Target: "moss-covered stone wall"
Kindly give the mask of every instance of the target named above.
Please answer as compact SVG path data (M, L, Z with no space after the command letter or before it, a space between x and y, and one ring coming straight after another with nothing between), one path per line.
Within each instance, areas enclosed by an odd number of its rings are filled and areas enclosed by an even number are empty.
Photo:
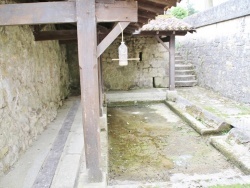
M121 38L117 38L104 53L102 56L103 70L104 84L106 90L126 90L140 88L166 87L167 87L168 83L168 73L169 55L166 49L162 45L157 42L155 38L149 37L125 37L125 44L127 45L128 49L129 58L137 58L141 57L140 61L129 61L128 66L122 67L118 65L118 61L111 61L114 59L118 58L118 48L121 42Z
M25 151L56 116L58 107L62 105L64 99L68 96L69 90L69 80L68 65L66 61L66 51L65 47L59 45L57 41L35 42L33 35L33 26L10 26L6 27L0 27L0 176L7 172L10 168L18 159L21 154ZM54 29L53 26L46 26L45 30L49 30Z

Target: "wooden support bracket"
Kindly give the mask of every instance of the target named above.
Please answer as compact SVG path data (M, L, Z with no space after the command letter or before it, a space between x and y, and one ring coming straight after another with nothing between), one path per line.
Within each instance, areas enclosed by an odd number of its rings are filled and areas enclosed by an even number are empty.
M169 52L169 47L162 41L158 35L155 36L155 37L159 43L161 43L165 49Z
M113 29L101 42L97 47L97 58L100 57L100 56L107 48L119 35L122 31L123 30L128 26L130 22L119 22Z

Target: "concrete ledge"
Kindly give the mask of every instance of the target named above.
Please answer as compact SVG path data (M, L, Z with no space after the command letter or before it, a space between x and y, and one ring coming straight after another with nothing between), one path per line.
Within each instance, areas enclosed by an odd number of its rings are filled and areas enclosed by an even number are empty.
M188 17L183 20L188 23L197 28L206 26L233 19L250 15L250 10L249 12L250 6L250 1L248 0L231 0L209 9L200 13L195 14Z
M203 135L212 134L216 134L221 132L228 131L231 129L231 125L227 123L220 118L201 108L193 104L189 101L183 98L178 96L177 100L176 102L166 101L165 102L166 105L173 111L177 114L185 121L195 130L200 134ZM192 108L196 110L192 111L189 109Z
M147 100L145 101L126 101L114 102L110 102L106 105L109 107L120 107L133 106L147 104L163 103L165 101L163 100L157 100L149 101L151 100Z
M171 101L175 102L177 98L178 94L177 96L177 91L176 90L172 91L168 90L166 92L166 99L167 101Z
M81 173L79 177L77 185L76 184L75 188L106 188L107 186L106 174L104 172L103 175L103 181L98 183L88 183L88 175L87 170L85 173Z
M211 137L210 143L217 149L226 157L230 160L239 168L246 174L249 175L250 173L250 152L248 148L241 144L234 142L234 139L230 138L228 133L227 135L221 136Z
M100 118L99 124L100 128L100 133L101 151L101 164L100 164L103 177L102 182L94 183L89 183L88 180L88 170L85 165L85 150L83 147L81 158L81 164L79 167L78 172L78 176L74 186L74 188L103 188L107 187L107 180L108 160L108 136L107 117L107 109L105 106L103 109L103 116L101 117Z
M106 98L105 100L107 104L113 103L132 103L143 102L148 101L146 102L157 101L162 101L166 99L166 89L160 89L153 88L149 89L134 90L126 91L111 91L106 94Z

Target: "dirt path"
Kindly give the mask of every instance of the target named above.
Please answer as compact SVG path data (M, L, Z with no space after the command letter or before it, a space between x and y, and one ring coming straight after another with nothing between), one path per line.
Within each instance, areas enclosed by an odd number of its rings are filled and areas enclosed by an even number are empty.
M188 176L196 174L210 174L221 173L227 170L231 170L236 173L241 173L234 167L216 150L210 145L206 139L201 137L191 128L163 104L153 104L153 105L113 108L108 109L109 148L109 185L124 184L139 182L147 183L150 182L165 182L170 180L170 178L179 173L184 174Z

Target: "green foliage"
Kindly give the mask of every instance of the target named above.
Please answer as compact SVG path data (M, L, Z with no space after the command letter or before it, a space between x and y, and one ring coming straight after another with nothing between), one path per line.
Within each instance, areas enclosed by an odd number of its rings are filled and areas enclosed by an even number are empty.
M172 7L171 10L171 14L175 17L179 19L182 19L188 16L188 10L184 9L186 8L178 7Z

